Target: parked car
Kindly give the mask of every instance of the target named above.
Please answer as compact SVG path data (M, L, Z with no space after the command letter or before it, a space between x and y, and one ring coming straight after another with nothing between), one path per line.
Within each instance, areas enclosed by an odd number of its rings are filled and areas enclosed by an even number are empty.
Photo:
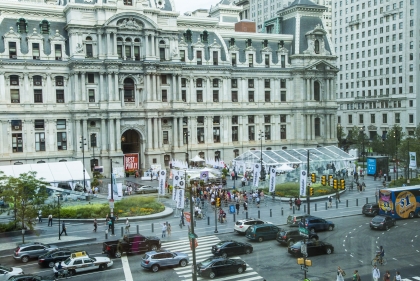
M250 226L246 232L245 236L249 239L253 241L257 241L261 242L265 240L271 240L276 239L276 235L280 230L280 228L272 224L259 224L261 225L256 225Z
M23 270L21 268L13 267L0 266L0 281L2 281L9 280L12 276L16 276L24 274Z
M302 227L306 228L311 232L326 230L332 231L334 229L335 225L330 221L325 220L321 218L320 218L312 216L303 218L299 224L300 227Z
M197 264L197 268L196 268L198 276L207 277L211 279L215 278L216 276L220 276L228 274L236 273L241 274L246 270L246 264L244 261L237 259L226 259L222 257L211 257Z
M15 248L14 252L13 257L15 260L19 260L25 263L29 261L29 259L33 259L37 258L41 255L46 253L51 250L58 248L58 247L54 245L51 245L35 242L31 243L21 244L19 246Z
M60 261L63 261L70 257L72 253L81 252L80 250L73 250L65 248L58 248L48 252L45 254L39 256L38 259L38 265L44 267L48 267L52 268L55 264L56 263Z
M388 230L390 226L391 227L396 225L396 221L393 217L384 215L378 215L373 218L370 223L370 228L373 229L383 229Z
M253 247L251 244L247 243L238 242L230 240L226 241L222 241L212 247L211 251L212 251L213 255L217 256L221 256L225 258L229 256L243 254L249 254L253 252Z
M327 254L328 255L334 252L334 248L331 244L326 242L320 241L307 240L306 245L307 256L311 256L323 254ZM288 247L288 252L293 255L296 256L303 256L301 252L301 247L304 242L300 241Z
M299 230L280 230L277 235L276 239L280 244L290 246L303 239L303 235L302 237L299 231ZM309 233L308 239L311 240L319 240L318 234L314 233Z
M30 274L27 274L23 275L17 275L12 277L7 281L53 281L57 280L53 277L49 276L41 276Z
M157 193L159 188L150 186L146 185L148 186L142 186L134 188L135 193L141 194L150 193Z
M378 215L379 211L379 205L376 203L366 203L362 208L362 214L364 214L366 216L374 216Z
M234 231L238 233L245 234L246 230L252 225L257 225L266 223L270 223L271 222L266 222L262 220L253 218L247 218L249 219L245 219L236 221L234 228Z
M160 268L177 266L184 267L188 264L189 260L189 255L181 252L172 252L164 250L159 250L155 251L146 252L142 258L141 265L143 268L151 270L156 273Z
M84 252L79 252L73 254L63 262L61 264L63 269L69 270L70 275L74 275L78 272L89 271L97 269L98 270L104 270L112 266L114 262L110 258L106 257L91 257ZM59 264L57 262L53 268L54 274L58 272L56 268Z
M302 218L307 217L309 216L307 215L289 215L287 218L287 224L290 226L297 226L295 227L299 226L300 221L301 223Z
M111 257L112 256L117 258L121 257L122 253L126 252L127 253L135 253L151 251L155 251L161 248L161 242L159 238L155 236L144 236L140 234L129 234L118 240L110 241L103 242L103 253L104 253Z

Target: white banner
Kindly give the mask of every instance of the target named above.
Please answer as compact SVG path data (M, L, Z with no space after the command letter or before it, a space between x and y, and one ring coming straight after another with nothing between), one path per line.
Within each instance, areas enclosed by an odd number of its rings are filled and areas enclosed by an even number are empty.
M161 170L159 174L159 182L158 191L160 195L165 195L165 191L166 177L166 172L165 170Z
M177 208L180 209L184 209L184 202L185 190L183 189L179 189L177 193Z
M306 196L306 192L307 178L307 174L306 170L301 170L300 177L300 196Z
M123 196L122 183L116 183L112 185L113 191L113 199L116 200L121 200ZM111 184L108 184L108 199L111 199Z
M177 189L174 185L172 189L173 190L172 195L172 200L175 201L176 201L177 197L178 187Z
M270 174L269 191L270 193L275 192L276 178L276 171L275 167L271 167L273 168L270 168Z
M173 176L173 185L174 187L178 185L179 181L181 180L181 176L183 176L179 173L184 171L176 170L172 170Z
M417 168L416 159L416 152L409 152L409 156L410 160L409 164L409 168L415 168L413 169Z
M253 185L256 187L258 187L259 183L259 178L261 169L261 165L259 163L255 163L257 164L254 164L253 175Z

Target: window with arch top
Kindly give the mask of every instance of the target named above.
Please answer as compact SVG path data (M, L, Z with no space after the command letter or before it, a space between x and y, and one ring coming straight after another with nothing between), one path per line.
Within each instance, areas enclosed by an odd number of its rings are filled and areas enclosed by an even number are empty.
M27 33L27 22L24 18L20 18L17 22L18 32L21 33Z
M316 101L320 101L320 84L317 80L316 82L315 80L314 84L313 88L314 86L313 92L314 90L314 100Z
M320 137L321 135L321 122L320 118L315 118L314 123L315 129L314 127L315 131L315 137Z
M314 45L314 50L316 54L319 54L320 52L320 45L319 40L315 40Z
M49 34L50 30L50 23L46 20L42 20L40 24L40 33L43 34Z
M130 78L126 78L124 81L124 101L127 102L135 102L134 89L134 81Z

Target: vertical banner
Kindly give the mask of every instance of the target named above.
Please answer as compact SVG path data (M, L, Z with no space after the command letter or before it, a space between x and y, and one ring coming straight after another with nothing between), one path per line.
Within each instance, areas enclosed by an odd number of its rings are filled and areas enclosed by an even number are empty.
M259 177L261 169L261 167L259 163L255 163L257 164L254 164L253 175L253 185L256 187L258 187L259 183Z
M165 195L165 190L166 176L166 172L165 170L161 170L159 174L159 182L158 191L160 195Z
M306 192L307 178L307 174L306 170L301 170L300 179L300 196L306 196Z
M173 182L173 187L177 186L180 179L179 170L172 170L173 178L172 176Z
M182 180L180 180L178 185L179 187L178 191L177 192L176 198L177 204L177 208L182 209L184 208L184 204L185 188L185 182L182 178Z
M409 164L409 168L415 168L413 169L417 168L416 159L416 152L409 152L409 157L410 161Z
M201 171L200 174L200 179L204 181L205 182L207 182L209 175L209 171Z
M271 193L275 192L276 178L276 170L273 166L271 169L270 167L270 177L269 188L269 192Z
M137 153L131 153L129 154L124 154L124 168L125 172L134 172L138 170L139 168L139 154Z

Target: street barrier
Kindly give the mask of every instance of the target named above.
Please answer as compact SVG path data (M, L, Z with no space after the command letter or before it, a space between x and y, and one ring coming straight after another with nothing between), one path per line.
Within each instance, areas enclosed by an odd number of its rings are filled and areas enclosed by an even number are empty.
M270 217L272 217L272 209L270 209Z
M154 231L154 223L152 223L151 226L152 234Z
M349 203L347 199L346 201L346 207L348 207L348 203Z
M358 198L356 198L356 206L358 206Z
M260 210L258 210L258 219L260 219Z
M138 235L139 233L139 225L136 225L136 231Z

